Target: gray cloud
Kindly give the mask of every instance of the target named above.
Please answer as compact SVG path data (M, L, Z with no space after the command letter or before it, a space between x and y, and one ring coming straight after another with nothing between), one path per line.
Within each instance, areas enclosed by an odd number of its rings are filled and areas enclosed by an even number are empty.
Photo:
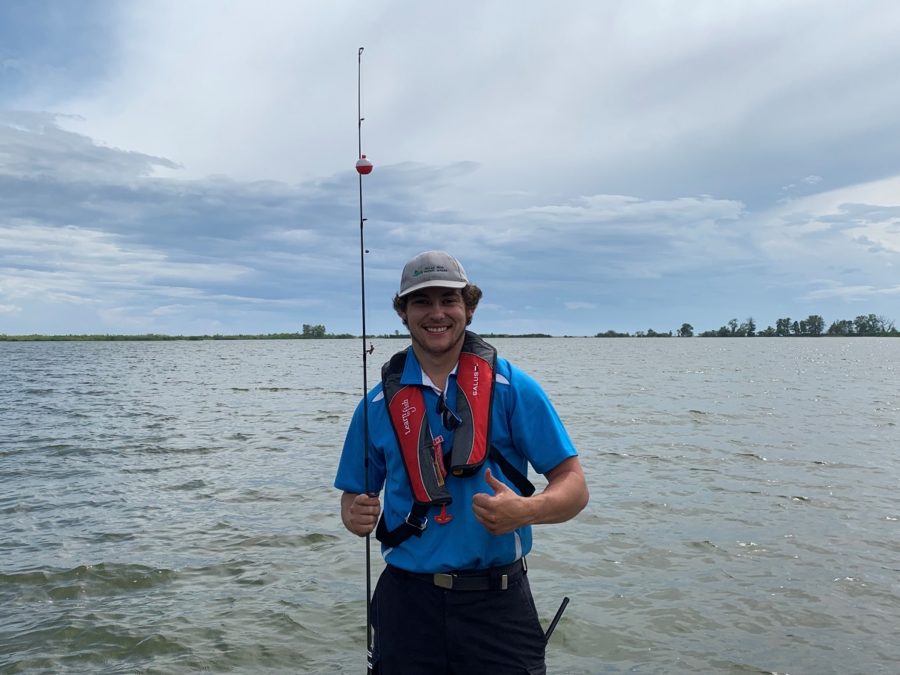
M253 3L156 2L150 14L143 3L86 5L79 24L98 41L47 30L46 5L31 11L19 27L53 42L7 39L0 60L10 77L0 88L0 114L0 331L271 332L319 322L339 331L356 331L359 281L356 155L356 47L365 42L364 149L377 166L365 182L367 284L372 325L381 332L398 327L389 305L401 263L419 250L438 247L457 253L487 295L477 320L481 329L584 333L606 330L670 329L688 320L699 329L752 313L761 323L805 312L836 316L894 312L899 242L896 186L886 179L900 175L900 88L896 83L900 10L889 2L731 5L700 2L663 16L651 2L517 6L491 1L451 7L382 2L351 12L347 8L273 1L264 16Z

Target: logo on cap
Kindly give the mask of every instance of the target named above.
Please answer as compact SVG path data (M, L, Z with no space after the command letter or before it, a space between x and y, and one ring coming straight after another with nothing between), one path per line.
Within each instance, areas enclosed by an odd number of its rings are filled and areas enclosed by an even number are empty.
M425 274L437 272L449 272L449 269L442 265L433 265L425 268L417 269L413 272L413 277L415 278Z

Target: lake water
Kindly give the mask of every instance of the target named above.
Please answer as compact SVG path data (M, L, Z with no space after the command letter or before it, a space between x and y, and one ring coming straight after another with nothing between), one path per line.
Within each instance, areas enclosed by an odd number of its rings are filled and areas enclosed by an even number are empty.
M365 662L365 544L340 525L339 495L331 486L346 425L363 387L359 340L69 343L0 343L0 672L5 673L361 673ZM900 673L900 392L898 339L504 339L493 340L503 354L536 376L548 391L579 448L593 498L584 513L566 524L537 527L529 574L545 626L565 595L572 600L547 649L550 673ZM374 384L380 363L404 343L377 339L367 375ZM373 543L373 578L382 566Z

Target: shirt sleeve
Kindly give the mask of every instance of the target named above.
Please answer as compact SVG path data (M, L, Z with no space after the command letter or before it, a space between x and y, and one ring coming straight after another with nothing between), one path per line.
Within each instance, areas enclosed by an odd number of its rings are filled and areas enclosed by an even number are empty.
M364 451L365 444L363 400L359 402L353 415L346 435L334 484L337 489L357 494L363 494L366 490L364 466L368 457L369 478L368 491L373 492L379 492L384 482L385 472L384 458L382 453L377 452L370 435L368 439L368 452ZM369 421L371 429L372 423L372 412L370 407Z
M525 372L510 364L510 381L514 394L514 401L510 416L510 429L514 445L528 460L538 473L545 474L570 457L577 456L577 451L571 439L551 401L538 382Z

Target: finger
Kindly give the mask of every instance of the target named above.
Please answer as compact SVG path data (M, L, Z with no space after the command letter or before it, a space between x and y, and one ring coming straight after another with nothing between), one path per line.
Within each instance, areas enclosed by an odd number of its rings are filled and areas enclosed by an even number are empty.
M476 516L480 518L486 515L489 511L488 505L489 503L487 500L491 499L486 495L474 495L472 502L472 509Z
M487 527L489 525L492 517L491 511L481 506L473 504L473 513L478 521Z
M496 485L497 481L493 476L490 468L487 468L484 475L485 481L489 487L493 489L496 493Z
M361 526L366 527L370 527L377 522L377 516L372 514L358 514L353 520Z
M354 502L351 506L351 512L356 513L363 513L367 511L371 510L372 507L362 502Z
M503 492L509 490L508 486L494 477L491 472L490 469L486 469L485 475L485 479L488 485L494 490L495 494Z
M379 503L379 499L377 495L360 494L353 500L357 503L373 505Z

